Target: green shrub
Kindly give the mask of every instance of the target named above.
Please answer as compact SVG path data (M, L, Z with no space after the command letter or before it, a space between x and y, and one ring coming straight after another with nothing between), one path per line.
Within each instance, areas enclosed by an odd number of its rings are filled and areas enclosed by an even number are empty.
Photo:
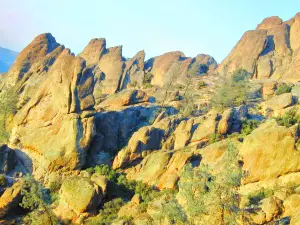
M198 85L198 89L200 89L206 86L206 83L203 81L199 81Z
M125 203L121 198L116 198L104 204L103 209L101 209L99 215L97 215L97 217L87 220L85 224L90 225L102 225L111 224L112 221L118 218L118 215L117 215L120 209Z
M44 200L44 197L41 185L36 182L31 176L27 175L24 178L24 183L21 191L22 197L23 195L22 201L20 204L21 207L25 209L33 210L38 208L39 206L43 204Z
M249 200L249 204L247 205L251 206L254 205L258 205L261 200L263 200L263 199L273 195L273 191L268 189L263 188L261 189L257 192L252 193L247 196L248 200Z
M99 165L94 168L95 173L98 173L105 176L107 179L112 181L117 182L118 175L117 172L112 169L107 165L102 165L104 164L100 165Z
M295 124L298 123L300 123L300 116L298 115L296 110L291 110L287 112L282 116L278 117L275 118L278 124L282 126L289 127L290 127Z
M151 83L147 83L142 86L145 88L152 88L152 84Z
M153 76L154 75L148 72L146 73L145 73L143 81L143 84L150 84L152 80Z
M18 96L16 88L11 87L1 93L0 91L0 143L4 143L8 141L9 139L9 131L7 127L7 118L10 116L15 114L17 109Z
M0 186L6 186L7 183L6 178L4 174L0 174Z
M210 144L220 141L222 137L220 134L216 133L215 133L211 135L210 134L208 144Z
M248 135L255 129L259 126L260 122L261 121L253 120L246 120L242 122L241 136L243 137Z
M135 194L140 194L142 198L143 201L149 201L149 200L153 194L157 192L158 191L139 181L129 180L127 179L125 174L119 173L114 170L107 165L99 165L94 168L94 172L103 175L110 181L113 183L113 187L115 188L114 193L115 194L122 198L127 200L132 198L131 197Z
M250 97L249 92L249 74L246 70L240 69L236 71L230 76L226 75L220 83L220 84L217 88L214 95L211 100L212 104L212 106L218 109L222 110L226 108L237 106L247 103Z
M280 95L286 93L290 93L292 89L292 86L289 85L285 83L283 83L279 85L275 92L275 95Z

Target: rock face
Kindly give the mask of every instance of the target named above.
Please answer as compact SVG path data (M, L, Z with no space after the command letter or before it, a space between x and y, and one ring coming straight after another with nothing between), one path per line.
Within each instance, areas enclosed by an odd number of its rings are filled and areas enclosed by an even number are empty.
M112 109L113 107L124 106L133 105L138 103L147 102L149 99L145 92L141 90L136 90L130 89L132 90L123 90L114 95L109 96L109 97L99 104L100 107L109 107L109 109Z
M279 17L271 17L264 20L257 26L256 30L247 31L228 56L220 65L217 70L219 73L228 72L230 73L237 69L242 68L248 71L256 79L262 80L267 79L288 81L292 82L296 82L300 80L299 65L299 50L300 44L299 40L300 34L300 16L298 13L294 18L284 23Z
M271 121L262 125L257 129L253 131L250 135L246 137L240 150L240 154L242 157L244 162L243 169L249 173L245 180L246 183L272 179L274 179L282 175L294 172L299 171L300 167L299 160L300 154L295 148L295 138L291 129L277 125L276 121Z
M40 154L45 160L42 167L52 170L64 167L66 169L78 168L85 163L85 153L94 134L94 118L90 115L80 115L83 110L93 107L94 99L92 94L93 88L93 78L90 70L86 68L83 60L78 57L74 57L69 50L64 50L49 71L48 76L43 85L32 99L19 111L15 117L15 127L13 131L12 141L17 147L27 150L27 154ZM63 140L57 141L62 136L66 137Z
M166 151L157 151L145 157L142 162L132 169L128 170L128 178L141 181L150 185L154 185L161 189L169 188L170 189L174 189L179 178L180 172L183 168L194 156L192 152L185 152L179 151L174 153Z
M149 72L154 75L151 81L151 85L156 85L161 87L166 86L171 84L173 85L178 84L182 85L186 85L188 81L187 75L192 68L199 67L199 74L203 74L207 72L213 72L216 67L217 67L217 63L211 56L202 54L194 58L185 57L185 55L181 52L177 51L175 52L171 52L149 59L145 64L145 70ZM202 68L201 66L207 67L207 71Z

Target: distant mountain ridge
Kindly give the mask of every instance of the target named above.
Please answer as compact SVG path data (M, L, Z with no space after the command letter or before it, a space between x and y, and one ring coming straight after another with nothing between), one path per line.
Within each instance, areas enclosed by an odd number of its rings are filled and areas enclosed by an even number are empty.
M7 72L11 66L14 62L16 58L19 53L5 48L0 47L0 73L5 72Z

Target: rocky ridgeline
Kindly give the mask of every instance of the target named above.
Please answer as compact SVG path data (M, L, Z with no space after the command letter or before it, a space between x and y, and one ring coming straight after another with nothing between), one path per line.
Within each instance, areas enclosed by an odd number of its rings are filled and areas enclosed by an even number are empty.
M299 64L300 54L299 56L300 43L299 39L300 31L300 14L298 13L295 17L285 22L278 17L270 17L263 20L261 24L259 24L255 30L248 31L243 35L241 39L226 58L220 65L218 69L219 74L225 72L223 71L232 72L236 69L241 68L245 69L250 73L251 73L254 79L265 80L263 79L279 80L289 82L298 82L300 79Z
M0 183L0 223L22 217L24 212L19 205L26 196L25 190L30 190L25 174L30 174L42 185L52 190L59 196L50 205L51 210L43 205L33 212L34 217L40 218L40 224L54 224L51 214L63 221L71 221L78 224L88 224L89 219L98 218L98 211L120 195L120 185L122 190L125 181L139 181L163 193L167 190L175 190L174 196L183 208L187 209L187 203L182 199L183 187L179 185L183 170L188 163L195 168L206 164L216 173L226 170L224 163L229 146L233 143L238 150L239 164L246 174L238 191L240 195L240 207L247 216L240 224L299 224L300 181L299 128L297 117L299 110L298 98L300 94L297 77L299 73L297 62L300 43L300 18L298 13L294 19L284 22L278 17L267 18L253 31L247 31L232 52L219 66L211 56L201 54L192 59L179 52L170 52L145 61L145 51L140 51L131 59L124 59L121 46L106 48L106 39L93 39L77 57L68 49L57 43L51 34L40 34L21 52L9 72L0 77L0 94L6 93L13 88L18 97L17 109L14 115L6 119L4 127L9 128L10 138L0 148L0 173L4 175L6 183ZM172 220L160 219L158 223L156 214L163 211L169 201L167 193L153 198L146 203L145 196L131 193L131 189L125 205L120 205L113 224L127 224L124 218L130 217L133 224L172 224ZM211 99L223 79L222 73L232 73L238 69L243 69L253 76L250 84L251 94L256 97L249 102L219 110L210 107ZM205 224L219 224L225 213L216 208L214 213L205 217ZM99 165L108 165L117 171L126 175L126 179L105 168L99 173ZM283 92L283 82L290 83ZM202 224L195 218L193 224ZM268 194L260 190L272 190ZM294 114L286 116L292 110ZM259 194L253 198L253 192ZM254 198L256 205L251 204Z

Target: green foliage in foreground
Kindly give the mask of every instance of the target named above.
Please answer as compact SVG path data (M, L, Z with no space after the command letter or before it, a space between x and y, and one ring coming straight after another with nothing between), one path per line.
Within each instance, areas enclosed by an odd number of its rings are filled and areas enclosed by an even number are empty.
M205 220L205 215L209 215L217 211L221 213L220 218L216 218L216 224L235 224L237 216L241 213L239 206L239 196L238 191L243 175L241 166L238 160L238 151L232 143L229 143L222 162L222 167L227 169L222 169L213 173L210 167L202 164L198 167L193 168L192 165L187 165L182 173L179 183L179 195L186 203L186 213L192 225L193 224L207 224Z
M4 174L0 174L0 186L4 187L4 185L5 187L7 183L6 178Z
M166 224L171 224L182 225L189 224L188 219L183 209L174 196L172 196L166 201L161 209L157 213L153 215L154 220L160 222L160 224L165 224L163 223L167 220L168 223Z
M249 200L249 204L247 205L251 206L255 205L259 205L259 202L265 198L266 198L273 195L273 194L272 190L261 188L263 189L261 189L257 192L252 193L247 196L248 200Z
M240 69L236 71L231 75L227 75L225 76L216 90L215 94L212 98L212 106L218 109L222 110L226 108L237 106L244 104L248 101L250 97L249 96L249 74L246 70Z
M241 135L241 137L244 137L248 135L255 129L259 126L260 122L261 121L255 120L246 120L242 122Z
M290 93L292 89L292 86L289 85L285 83L283 83L279 85L275 92L275 95L280 95L286 93Z
M15 114L17 109L17 105L18 99L17 90L14 88L10 88L5 91L6 92L0 93L0 143L4 143L8 141L9 137L9 132L7 128L7 118L10 116Z
M22 201L19 205L23 208L32 211L22 219L22 224L40 225L45 224L49 224L56 225L60 224L59 220L55 216L49 206L49 198L45 191L39 183L34 180L34 178L27 174L23 179L24 183L22 187L21 193L23 196Z
M118 218L118 212L120 209L125 203L121 198L117 198L105 203L102 210L100 210L100 212L98 216L94 218L87 220L86 225L104 225L109 224L114 220Z
M151 187L139 181L128 180L125 175L126 174L120 173L119 173L111 168L107 165L99 165L93 168L88 168L87 171L91 173L97 173L105 176L110 182L113 188L114 194L117 196L111 196L114 197L119 197L125 200L125 201L130 200L133 196L135 194L139 194L142 198L143 201L149 201L149 200L153 194L154 196L158 191Z
M110 224L114 220L118 218L117 214L120 208L128 201L132 198L134 194L140 194L142 201L141 206L141 210L145 209L149 202L161 194L161 193L153 188L148 186L141 182L128 180L125 175L114 170L107 165L99 165L93 168L88 168L87 171L92 174L97 173L103 175L107 178L110 185L108 196L109 201L104 204L103 209L100 210L100 213L97 217L87 220L86 224Z
M282 116L280 116L275 118L277 122L280 126L290 127L297 123L300 123L300 116L298 115L296 110L291 110L287 112Z

